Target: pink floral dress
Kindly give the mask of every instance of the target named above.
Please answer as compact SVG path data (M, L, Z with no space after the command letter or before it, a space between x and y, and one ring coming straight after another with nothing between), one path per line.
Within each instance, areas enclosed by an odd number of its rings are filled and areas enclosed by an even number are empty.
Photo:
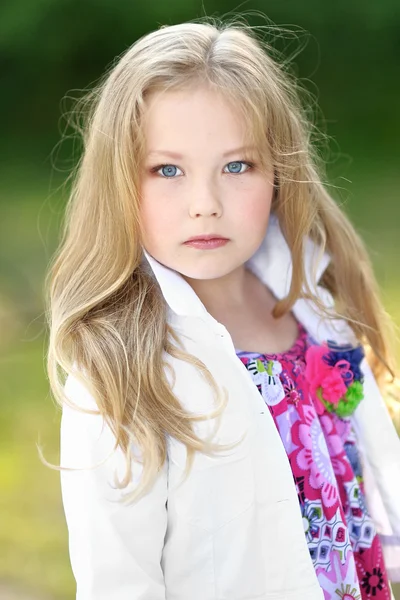
M261 354L236 349L236 353L247 369L270 411L287 453L295 481L307 543L320 585L327 600L390 600L391 593L385 568L380 540L365 503L363 479L356 438L349 417L340 417L336 414L321 408L306 376L306 350L316 343L299 322L299 337L291 349L281 354Z

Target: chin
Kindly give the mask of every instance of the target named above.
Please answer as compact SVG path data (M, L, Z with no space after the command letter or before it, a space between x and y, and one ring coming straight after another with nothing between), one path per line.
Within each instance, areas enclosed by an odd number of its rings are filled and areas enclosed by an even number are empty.
M190 264L186 261L173 267L177 271L184 277L196 280L208 280L217 279L225 276L240 266L243 263L237 264L232 262L232 264L226 264L229 262L225 260L219 261L216 257L212 257L210 252L210 257L206 260L201 260L202 264L195 264L196 260Z

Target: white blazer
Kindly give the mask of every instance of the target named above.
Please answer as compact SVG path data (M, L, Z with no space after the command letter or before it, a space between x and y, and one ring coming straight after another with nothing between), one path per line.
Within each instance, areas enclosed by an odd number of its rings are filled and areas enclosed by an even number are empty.
M324 596L318 582L306 542L296 489L287 455L272 417L250 375L238 357L227 329L209 314L194 291L181 275L165 267L145 252L144 259L150 264L167 303L169 322L181 336L186 350L202 360L219 383L228 390L229 400L215 441L225 443L245 438L235 449L211 458L197 453L189 479L179 486L185 464L186 448L174 439L168 439L168 458L152 490L133 505L124 506L116 501L126 492L133 489L142 469L137 461L132 465L133 481L124 492L113 487L114 472L121 476L125 470L124 456L118 449L103 465L93 470L61 471L62 500L69 532L70 559L77 586L77 600L323 600ZM358 437L365 478L367 502L383 541L386 561L392 581L400 578L400 442L368 364L363 360L365 396L352 417ZM64 405L61 426L61 466L83 468L96 464L111 454L114 444L113 434L100 416L85 415ZM287 295L291 278L291 256L275 215L271 216L265 240L247 265L278 299ZM214 407L212 390L193 366L166 356L177 374L173 390L187 411L205 413ZM352 332L343 322L330 323L319 316L314 304L300 298L291 310L316 340L355 341ZM81 407L96 408L95 400L71 373L64 386L68 397ZM308 278L316 247L310 239L306 242L306 269ZM215 423L209 420L195 424L198 435L209 434ZM319 280L330 259L325 253L319 261L317 272ZM318 285L316 291L327 304L333 303L330 294Z

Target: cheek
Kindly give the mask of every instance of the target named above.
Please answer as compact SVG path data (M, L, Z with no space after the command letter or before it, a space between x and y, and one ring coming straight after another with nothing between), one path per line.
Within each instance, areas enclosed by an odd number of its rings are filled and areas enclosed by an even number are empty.
M240 202L241 209L238 216L239 220L250 228L259 227L263 228L269 217L273 193L273 187L264 185L258 189L248 190L245 201Z
M160 240L160 236L165 236L166 232L176 230L177 223L179 220L176 201L174 204L173 199L161 197L158 193L151 193L151 190L144 188L142 192L141 199L140 214L143 228L144 238L148 240Z

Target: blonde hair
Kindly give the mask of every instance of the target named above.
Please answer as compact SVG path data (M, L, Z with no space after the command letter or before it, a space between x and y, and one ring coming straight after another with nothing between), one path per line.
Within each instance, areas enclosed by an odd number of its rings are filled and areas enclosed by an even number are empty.
M331 292L335 300L335 315L347 319L361 343L370 348L370 361L376 375L382 383L384 374L394 374L393 355L389 347L390 322L380 300L378 289L364 245L349 221L323 186L323 164L311 142L313 125L300 99L299 84L286 68L275 59L273 49L240 18L228 21L204 18L197 22L189 22L160 28L139 39L125 52L91 92L78 102L77 112L85 118L79 129L83 139L83 152L75 170L60 245L49 268L46 283L50 333L47 366L51 388L59 405L67 401L63 389L63 375L74 372L74 364L96 400L99 411L115 435L116 443L130 459L130 437L135 440L143 456L143 478L133 497L144 494L167 458L166 436L172 436L186 445L189 459L197 451L211 452L217 448L197 437L192 422L204 417L187 413L174 395L167 377L169 355L192 364L199 369L218 396L219 389L203 362L184 351L177 336L167 322L165 300L151 272L143 262L139 213L139 178L144 149L144 140L141 125L146 98L153 92L207 84L233 101L245 120L251 140L259 150L260 168L274 168L275 195L272 205L292 254L293 274L289 295L276 303L273 313L277 319L289 311L300 295L311 297L321 309L325 310L306 280L303 263L304 239L309 236L333 257L320 283ZM120 485L124 488L129 482L129 467ZM220 416L224 403L214 413Z

